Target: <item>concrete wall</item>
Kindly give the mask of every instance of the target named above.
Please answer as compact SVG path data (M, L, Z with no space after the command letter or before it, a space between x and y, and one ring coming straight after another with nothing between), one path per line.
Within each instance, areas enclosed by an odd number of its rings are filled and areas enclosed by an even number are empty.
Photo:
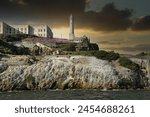
M3 22L0 23L0 27L1 31L0 29L0 34L6 34L10 35L14 33L15 29L7 24Z
M3 24L4 23L0 22L0 34L4 33L3 32L3 29L2 31L3 27L2 29L3 25Z
M0 34L3 34L4 32L4 23L2 22L0 22Z
M34 26L34 35L36 35L40 37L47 37L47 30L46 26L41 26L43 25L39 26L41 25L37 26Z
M39 25L37 26L33 26L34 30L34 35L36 35L40 37L46 37L53 38L53 34L50 28L46 25Z
M15 28L15 30L14 34L30 34L29 31L30 33L29 25L13 25L11 26Z

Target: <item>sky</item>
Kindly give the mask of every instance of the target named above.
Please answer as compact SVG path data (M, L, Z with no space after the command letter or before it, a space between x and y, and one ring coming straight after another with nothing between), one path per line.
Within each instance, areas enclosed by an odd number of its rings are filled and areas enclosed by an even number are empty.
M68 38L69 34L69 18L70 14L73 14L75 18L75 36L80 37L84 35L88 36L91 40L91 42L98 43L100 49L114 51L121 53L136 54L140 52L146 52L150 51L150 9L149 4L150 6L150 0L0 0L0 20L10 24L46 24L50 26L53 32L55 37L59 37Z

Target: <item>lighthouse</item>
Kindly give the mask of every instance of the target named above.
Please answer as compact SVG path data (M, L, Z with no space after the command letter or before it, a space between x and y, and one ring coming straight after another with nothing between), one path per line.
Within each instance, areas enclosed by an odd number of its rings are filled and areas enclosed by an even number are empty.
M69 39L71 40L75 39L74 30L74 17L71 13L70 18L70 28Z

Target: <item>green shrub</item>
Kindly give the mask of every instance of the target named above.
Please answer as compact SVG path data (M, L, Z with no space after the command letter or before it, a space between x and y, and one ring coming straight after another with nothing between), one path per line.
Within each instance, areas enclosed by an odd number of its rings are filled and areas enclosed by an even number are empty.
M108 51L97 51L93 53L94 56L100 59L104 60L113 61L111 60L116 60L121 56L119 54L114 52L115 51L106 52Z
M11 54L12 53L11 49L7 48L0 48L0 52L6 54Z
M2 40L6 42L20 41L26 38L28 38L37 37L37 36L25 34L19 34L9 35L1 34L0 36L0 40Z
M124 78L120 80L119 80L118 84L120 89L128 89L133 87L133 82L131 80Z
M131 70L135 70L133 71L139 70L140 66L137 64L133 62L129 59L125 57L123 57L119 59L119 61L120 65L127 68Z
M6 54L11 54L24 55L25 54L26 55L30 54L30 50L28 48L24 47L17 47L11 44L9 44L9 43L2 40L0 40L0 52Z
M112 51L109 52L105 51L101 51L103 50L99 51L83 51L73 52L69 52L69 54L73 55L77 55L90 56L94 56L99 59L111 61L113 60L117 60L120 56L119 54Z
M72 43L69 43L65 44L60 44L58 48L59 48L64 51L76 51L76 44Z
M139 57L143 57L149 55L147 53L143 52L140 53L135 56Z
M35 77L34 77L30 74L24 79L28 82L34 82L35 81Z

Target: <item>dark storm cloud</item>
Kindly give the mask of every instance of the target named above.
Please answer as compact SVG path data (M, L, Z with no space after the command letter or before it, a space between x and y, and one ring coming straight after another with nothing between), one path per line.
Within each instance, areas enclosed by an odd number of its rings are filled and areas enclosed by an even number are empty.
M22 5L26 5L28 4L24 1L26 0L8 0L12 3Z
M128 9L119 10L115 7L114 3L108 3L110 4L106 4L103 8L102 11L98 12L90 11L86 13L82 16L81 15L82 19L79 21L80 25L81 26L86 27L90 27L95 30L106 31L110 31L127 30L132 24L132 20L130 19L132 15L132 10Z
M29 20L32 22L43 22L52 24L53 22L55 25L56 26L67 26L68 24L68 19L71 13L75 15L76 17L78 14L82 14L84 13L87 1L85 0L0 0L0 18L3 19L7 19L11 21L13 20L11 19L16 19L17 22L18 20L22 22L29 21Z
M22 23L28 21L35 23L46 23L51 25L54 27L68 26L68 22L70 14L72 13L75 17L75 24L76 28L81 28L86 29L84 28L92 29L98 31L114 31L125 30L130 29L131 25L134 30L145 29L149 29L150 25L148 24L149 22L149 18L144 18L139 20L132 26L132 22L131 18L132 16L132 10L128 9L126 9L120 10L115 7L114 3L110 3L105 5L100 12L92 11L85 12L85 10L88 6L88 3L92 0L0 0L0 20L4 20L16 23L17 22Z
M146 30L150 30L150 16L146 16L141 18L140 18L133 24L132 29L132 30L139 31Z

